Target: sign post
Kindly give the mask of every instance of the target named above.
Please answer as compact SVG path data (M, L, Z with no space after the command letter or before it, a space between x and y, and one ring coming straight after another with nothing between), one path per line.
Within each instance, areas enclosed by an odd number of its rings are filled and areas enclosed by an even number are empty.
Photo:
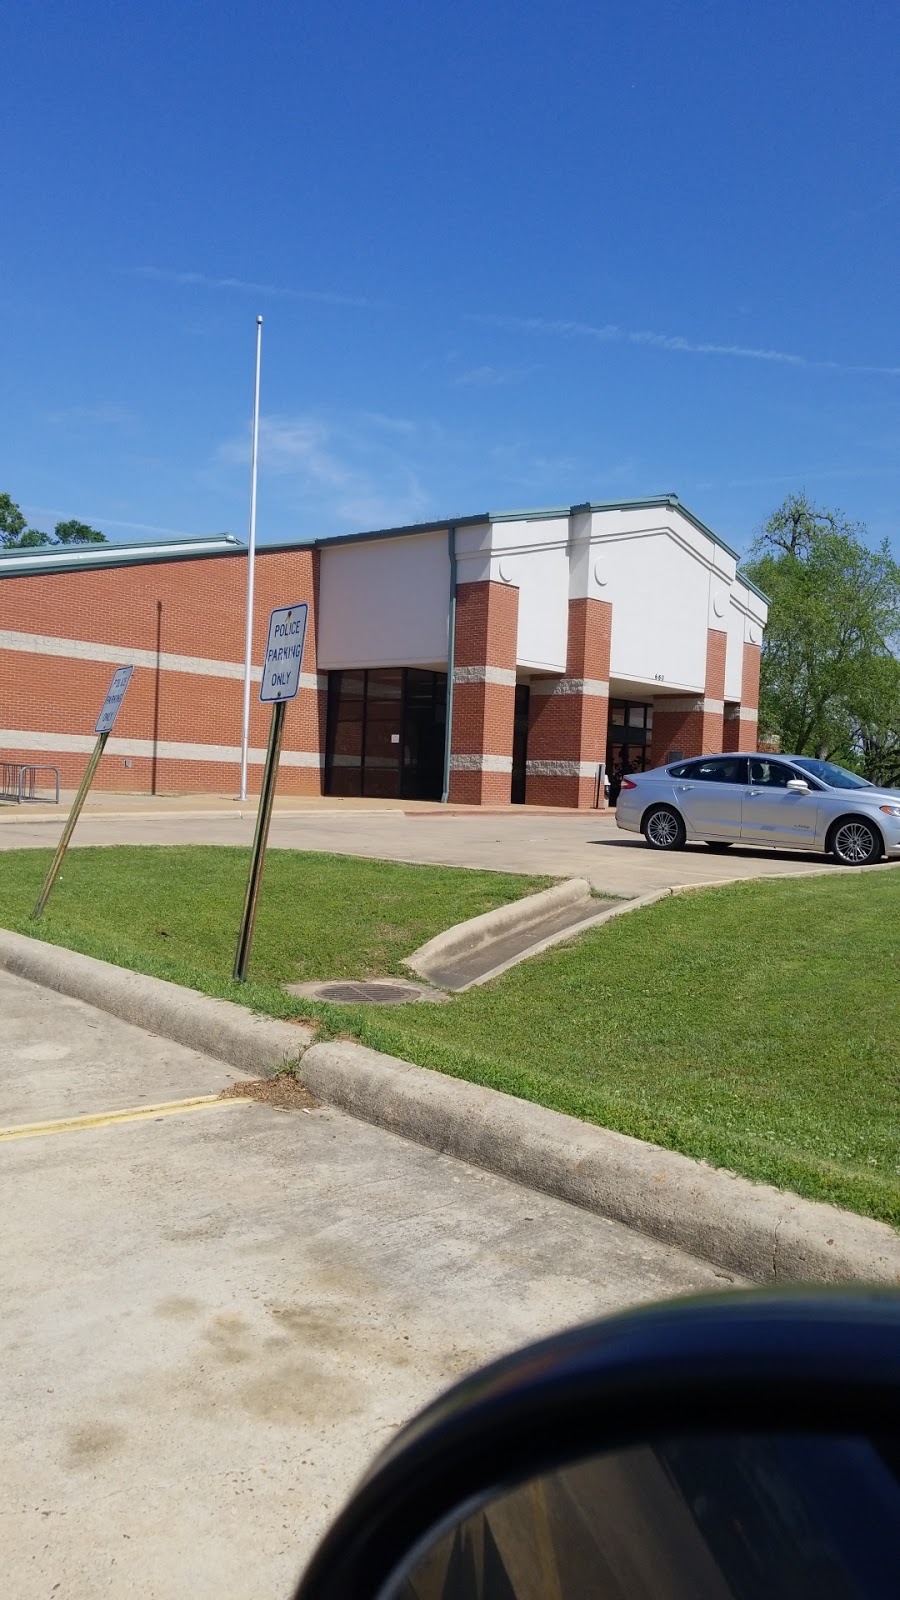
M98 737L83 778L74 800L57 849L32 914L32 919L39 919L42 915L59 872L75 827L92 783L95 772L113 727L133 672L133 666L129 665L116 669L94 730Z
M259 698L262 703L272 704L273 710L252 850L250 868L233 972L234 980L242 982L246 980L277 777L286 704L295 697L298 691L308 612L307 603L278 608L270 613L265 657Z

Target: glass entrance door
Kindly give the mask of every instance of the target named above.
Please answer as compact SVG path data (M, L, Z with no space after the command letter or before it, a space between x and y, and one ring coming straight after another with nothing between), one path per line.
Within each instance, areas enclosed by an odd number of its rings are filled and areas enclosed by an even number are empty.
M623 777L646 770L651 765L650 752L652 740L653 704L614 699L609 704L608 739L606 761L610 784L609 803L615 805Z
M404 671L401 789L401 798L431 800L441 799L444 774L447 674L411 668Z

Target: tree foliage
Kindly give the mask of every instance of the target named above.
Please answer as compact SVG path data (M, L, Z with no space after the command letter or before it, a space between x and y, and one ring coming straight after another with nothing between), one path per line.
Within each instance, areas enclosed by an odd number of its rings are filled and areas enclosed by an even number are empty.
M791 495L771 517L756 542L745 571L772 601L763 649L760 696L760 725L779 737L783 750L848 761L879 781L900 762L900 669L892 646L900 633L900 570L886 542L874 549L866 542L864 526L847 521L839 512L819 509L802 495Z
M105 536L102 532L74 518L64 522L58 522L55 527L55 542L63 544L78 544L106 542Z
M20 508L6 492L0 495L0 551L57 545L65 545L107 542L104 534L87 524L74 519L58 522L52 535L37 529L28 527L26 519Z

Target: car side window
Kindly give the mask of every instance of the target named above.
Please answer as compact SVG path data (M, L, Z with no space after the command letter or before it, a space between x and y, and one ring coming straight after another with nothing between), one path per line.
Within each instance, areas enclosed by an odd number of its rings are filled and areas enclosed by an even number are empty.
M750 763L750 782L753 787L761 787L786 788L791 779L797 775L790 768L777 761L773 761L763 758L753 758Z
M692 762L684 771L684 775L692 781L696 781L738 784L746 782L746 758L721 756Z

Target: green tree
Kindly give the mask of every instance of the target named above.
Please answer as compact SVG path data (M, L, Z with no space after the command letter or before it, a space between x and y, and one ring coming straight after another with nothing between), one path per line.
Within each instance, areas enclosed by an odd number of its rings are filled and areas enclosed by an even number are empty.
M7 493L2 493L0 497L0 544L5 547L13 547L19 544L27 526L26 519L19 508Z
M900 570L885 542L875 550L866 542L864 526L847 521L839 511L820 510L802 495L791 495L771 517L756 542L744 570L771 599L763 650L760 697L760 722L768 732L777 734L784 750L860 762L865 758L864 728L881 729L880 739L899 704L894 689L895 659L890 645L900 631Z
M20 508L7 493L0 495L0 551L52 545L64 545L106 542L105 534L75 519L57 523L53 536L40 530L27 527L26 519Z
M851 709L853 750L857 758L856 763L867 778L884 787L900 787L900 661L889 651L870 664L863 690Z
M105 535L92 527L75 519L64 522L58 522L55 527L55 542L63 544L77 544L106 542Z

